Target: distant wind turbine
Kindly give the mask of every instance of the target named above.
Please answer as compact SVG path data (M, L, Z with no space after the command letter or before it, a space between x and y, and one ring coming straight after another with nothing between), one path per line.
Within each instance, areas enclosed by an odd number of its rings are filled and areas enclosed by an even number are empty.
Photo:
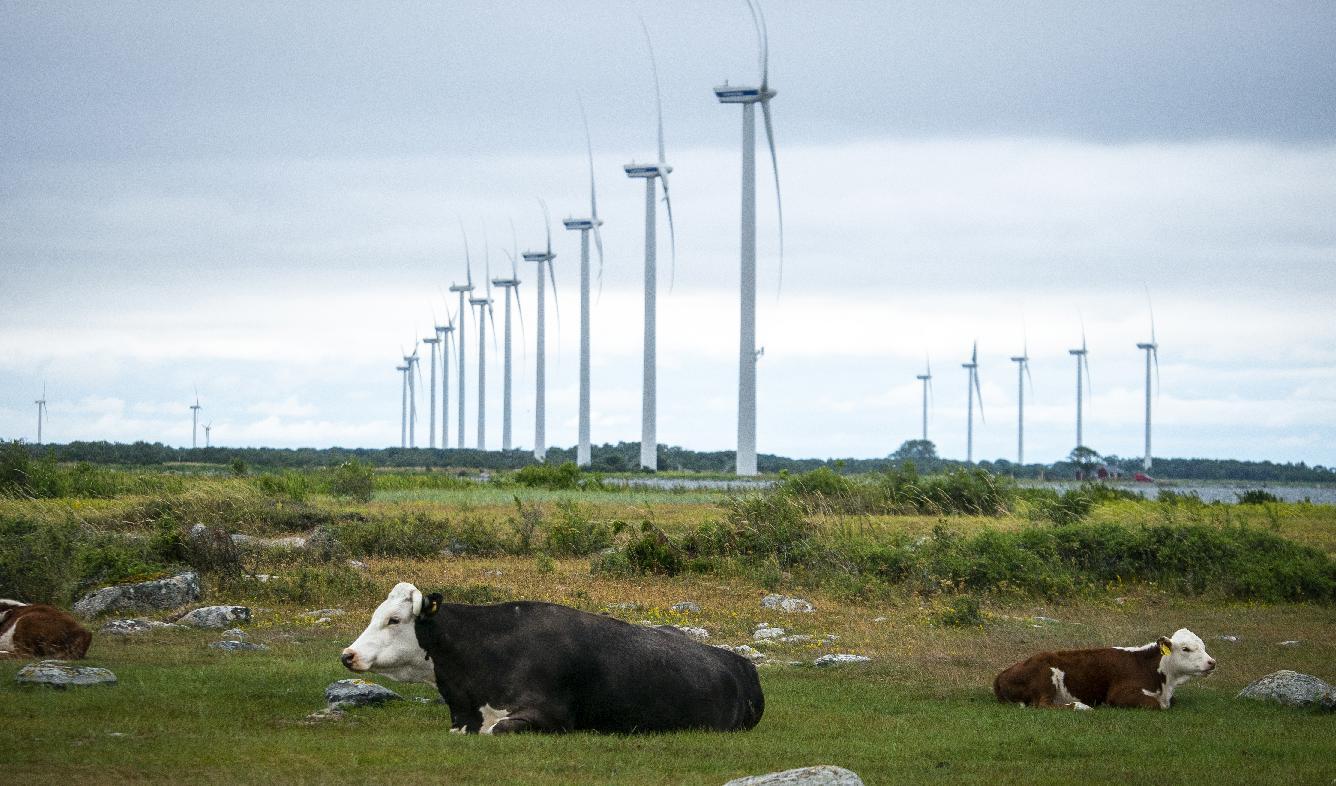
M928 441L928 415L929 397L931 390L931 381L932 377L930 364L930 360L925 357L925 373L915 377L923 383L922 420L922 438L924 442Z
M1029 379L1033 391L1033 382L1029 364L1028 351L1028 340L1023 343L1023 352L1021 356L1014 356L1009 359L1018 364L1018 443L1017 464L1024 466L1024 400L1025 380Z
M409 380L408 373L411 369L411 365L406 363L404 365L395 367L397 371L401 372L403 376L402 381L401 406L401 448L408 448L408 394Z
M1154 367L1157 393L1159 389L1158 347L1156 337L1153 309L1150 304L1150 297L1147 289L1148 308L1150 312L1151 341L1136 344L1138 349L1145 351L1146 355L1145 390L1145 444L1143 462L1143 470L1150 471L1152 464L1151 446L1152 424L1151 375L1152 360Z
M437 341L439 342L441 362L441 417L440 444L443 449L449 447L448 435L449 407L449 345L452 340L455 329L454 320L450 315L447 307L447 325L434 325Z
M517 274L515 254L509 254L512 267L510 278L493 278L490 283L503 289L505 293L503 332L503 374L502 451L509 451L512 447L512 342L511 293L515 289L515 301L518 309L520 303L518 289L521 282Z
M44 382L41 398L33 402L37 407L37 440L36 444L40 445L44 443L42 434L43 428L43 419L47 411L46 386Z
M1076 447L1084 447L1083 434L1083 398L1090 396L1089 379L1088 353L1084 326L1082 324L1082 346L1078 349L1070 349L1069 354L1076 357ZM1083 387L1086 389L1083 397Z
M449 291L459 294L459 299L457 315L459 321L457 327L458 376L459 393L457 423L457 447L461 449L465 447L464 427L465 417L465 353L466 348L465 333L466 320L465 295L473 291L474 287L471 276L471 260L469 255L467 235L461 218L460 227L463 238L466 261L466 272L467 276L465 284L451 284Z
M418 353L418 349L415 342L413 354L404 356L405 365L407 369L406 374L408 405L407 412L408 434L407 447L416 448L415 436L416 432L416 400L415 373L420 376L420 369Z
M662 181L669 226L673 263L675 269L675 239L669 190L668 175L673 169L666 161L662 116L662 105L657 68L652 45L647 28L640 20L647 44L654 78L658 126L658 163L644 164L631 163L623 166L626 175L631 178L642 178L646 180L645 214L644 325L643 352L642 413L642 429L640 451L640 464L642 468L657 469L656 393L657 389L656 332L656 295L657 291L656 254L656 179Z
M192 411L192 449L197 447L197 432L198 414L201 407L199 400L197 387L195 390L195 403L189 407Z
M973 464L973 406L976 392L979 400L979 407L981 422L985 422L981 391L978 379L977 346L977 340L973 346L971 361L961 366L969 371L967 423L967 463Z
M545 417L546 372L545 363L545 299L544 266L551 280L553 291L554 307L556 303L556 288L555 275L552 262L556 255L552 252L550 220L546 203L539 199L544 215L546 235L546 246L544 251L525 251L522 256L526 261L539 263L536 284L537 312L536 345L535 412L535 431L534 456L539 461L544 461L546 456Z
M768 85L768 36L763 13L758 2L747 0L760 47L761 82L759 87L734 87L727 84L713 89L720 103L742 104L742 179L740 277L741 307L736 474L749 476L757 474L756 439L756 322L755 318L756 276L755 104L761 104L775 179L779 225L781 278L783 255L783 218L770 101L777 94Z
M479 451L486 450L486 327L490 317L495 340L495 329L492 307L489 254L486 250L486 240L484 237L485 247L485 280L487 288L485 297L469 298L470 305L477 307L478 347L478 392L477 447Z
M212 423L210 420L210 423L206 424L204 428L206 436L206 448L211 447L211 440L210 438Z
M436 391L437 369L437 346L441 341L440 336L434 335L421 339L422 343L428 344L430 356L429 405L429 447L434 449L436 445L435 437L436 433Z
M602 281L603 255L603 244L599 228L603 222L598 218L591 140L582 102L581 115L585 127L590 179L590 218L567 218L562 221L566 230L581 231L580 301L580 349L577 466L586 467L592 463L592 451L590 437L590 270L589 237L592 229L599 257L599 280Z

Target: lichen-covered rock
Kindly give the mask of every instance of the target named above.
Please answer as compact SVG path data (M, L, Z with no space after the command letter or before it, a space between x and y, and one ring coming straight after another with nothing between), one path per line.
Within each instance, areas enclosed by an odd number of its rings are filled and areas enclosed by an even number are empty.
M819 657L813 662L815 666L822 667L845 664L869 662L871 659L866 656L842 653L824 655Z
M810 613L815 611L815 607L807 600L795 597L784 596L777 594L767 594L760 603L763 608L774 609L790 613Z
M86 618L90 618L112 611L150 611L175 609L197 600L201 597L199 577L195 571L188 571L172 577L126 585L103 588L76 601L73 608L76 613Z
M403 699L398 693L375 683L360 679L354 678L340 680L330 684L325 690L325 699L331 706L358 706L380 704L387 701Z
M223 640L209 644L210 648L226 651L263 651L268 649L267 645L233 640Z
M47 660L23 666L15 676L17 683L25 685L42 685L62 689L73 686L106 685L115 685L118 679L109 669L84 666L75 666L63 661Z
M831 765L821 765L734 779L727 782L724 786L863 786L863 782L859 776L851 770Z
M101 633L116 635L127 635L145 632L151 630L177 628L183 627L178 625L154 620L136 619L116 619L105 622L99 629Z
M247 634L242 630L238 628L231 628L223 631L222 635L227 639L240 641L247 638Z
M1236 697L1241 698L1277 702L1288 706L1303 707L1317 706L1328 711L1336 711L1336 688L1319 678L1309 675L1288 670L1281 670L1263 677L1244 688Z
M251 611L248 607L240 606L210 606L194 609L177 620L178 624L199 628L225 628L236 623L249 623L251 616Z
M753 639L756 641L778 639L786 634L786 630L779 627L764 626L756 629L753 634Z

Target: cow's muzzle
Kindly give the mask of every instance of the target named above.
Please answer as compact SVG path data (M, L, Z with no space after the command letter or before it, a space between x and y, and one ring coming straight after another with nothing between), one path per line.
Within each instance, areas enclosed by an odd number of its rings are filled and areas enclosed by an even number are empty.
M353 652L345 650L340 657L341 662L345 668L354 671L358 671L355 667L355 655Z

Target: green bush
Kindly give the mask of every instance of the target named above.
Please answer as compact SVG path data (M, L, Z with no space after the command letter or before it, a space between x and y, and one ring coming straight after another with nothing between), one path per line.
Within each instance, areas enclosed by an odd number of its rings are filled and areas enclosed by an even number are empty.
M602 489L603 485L598 475L584 472L573 462L568 461L559 465L535 464L524 467L515 472L512 478L515 483L525 486L552 489Z
M372 499L374 486L372 467L353 458L334 469L330 485L332 494L338 497L342 497L364 502L368 502Z
M1280 498L1270 492L1260 489L1252 489L1236 494L1238 504L1251 504L1256 505L1281 502Z
M555 556L584 556L611 546L613 539L612 529L606 522L590 519L576 503L569 501L561 501L556 504L559 516L549 526L546 541L547 552Z
M975 597L970 595L958 595L951 600L948 605L934 616L934 620L937 624L952 627L981 627L985 621L979 600Z
M19 600L67 606L83 594L104 585L142 580L163 575L178 556L177 541L157 535L144 538L130 538L97 532L73 520L41 522L20 518L0 517L0 594Z

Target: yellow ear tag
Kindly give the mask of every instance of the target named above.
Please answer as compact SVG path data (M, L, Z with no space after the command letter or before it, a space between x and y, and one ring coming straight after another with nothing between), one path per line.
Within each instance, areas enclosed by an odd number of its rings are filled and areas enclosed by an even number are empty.
M1162 656L1169 656L1172 650L1170 646L1166 644L1161 643L1159 647Z
M428 613L429 616L434 615L438 611L439 605L439 601L433 600L429 608Z

